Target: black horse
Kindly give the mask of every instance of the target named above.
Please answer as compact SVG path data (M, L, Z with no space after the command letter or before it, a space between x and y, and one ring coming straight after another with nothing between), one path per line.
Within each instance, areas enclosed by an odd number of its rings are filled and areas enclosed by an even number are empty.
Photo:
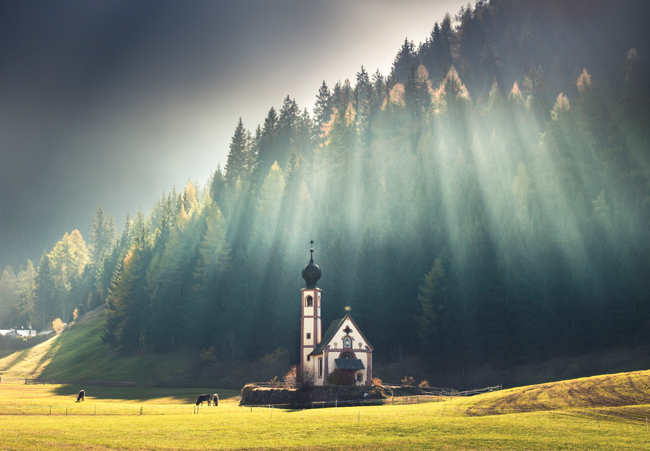
M83 401L85 401L85 390L80 390L77 397L76 402Z
M211 400L211 396L208 394L203 394L199 396L196 401L196 405L202 405L204 401L208 403L208 406L210 406Z
M219 398L217 393L215 393L212 398L213 406L218 406L219 402Z

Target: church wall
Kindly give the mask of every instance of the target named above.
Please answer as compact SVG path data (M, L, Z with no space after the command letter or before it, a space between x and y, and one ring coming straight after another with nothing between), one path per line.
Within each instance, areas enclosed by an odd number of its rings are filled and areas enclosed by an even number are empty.
M361 360L364 366L364 370L359 370L355 371L355 375L361 372L362 376L362 382L356 385L370 385L372 376L371 375L372 361L371 352L355 350L354 353L354 358ZM335 360L339 358L341 353L346 350L340 349L335 350L331 348L326 352L327 362L326 366L328 370L328 374L334 371L336 364ZM327 376L326 374L323 379L326 382Z
M355 380L357 375L361 373L362 379L356 384L365 384L370 385L372 376L372 354L363 337L352 321L348 318L341 324L339 329L330 342L326 354L326 364L327 374L322 378L326 381L327 375L336 369L336 359L341 358L343 353L348 352L352 353L352 358L360 359L363 363L364 369L355 371Z

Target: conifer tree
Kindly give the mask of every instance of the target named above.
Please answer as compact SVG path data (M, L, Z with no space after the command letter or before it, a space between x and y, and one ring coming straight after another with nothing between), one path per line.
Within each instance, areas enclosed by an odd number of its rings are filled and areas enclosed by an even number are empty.
M392 65L391 76L398 82L405 82L407 78L409 70L414 66L419 65L417 61L417 57L413 41L405 39Z
M16 305L16 320L21 324L26 326L34 324L34 297L35 285L34 287L36 273L32 262L28 259L26 268L17 275L16 295L18 296L18 301Z
M244 127L240 117L231 141L230 148L225 169L225 184L232 192L239 181L240 184L247 172L247 162L249 143L247 132Z
M106 255L110 252L114 242L116 233L113 217L106 218L103 210L100 204L93 218L90 229L89 242L89 263L93 265L96 271L100 271L100 267Z
M314 124L319 135L324 124L329 121L332 113L331 96L330 90L324 80L320 88L316 97L316 102L314 108Z
M258 142L258 162L257 164L255 181L258 186L262 183L269 169L275 160L275 152L277 136L279 127L277 114L275 109L271 107L265 119L260 138Z
M0 324L3 328L14 327L13 323L15 320L13 313L14 313L14 309L18 302L18 296L16 295L17 283L17 278L11 266L7 266L0 277Z
M50 260L48 254L44 252L40 262L34 283L34 306L35 320L41 330L45 329L46 325L58 316L55 312L57 296L57 292L50 266Z

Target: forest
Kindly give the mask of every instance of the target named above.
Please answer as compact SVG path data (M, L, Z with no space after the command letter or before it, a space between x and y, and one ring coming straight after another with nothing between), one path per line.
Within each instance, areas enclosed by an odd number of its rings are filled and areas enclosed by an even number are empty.
M120 230L99 206L85 240L77 230L65 234L36 264L29 261L16 272L7 266L0 279L0 328L28 326L45 330L57 317L67 323L80 314L106 304L105 345L122 352L164 352L186 348L211 354L216 362L256 361L274 353L287 353L292 362L299 358L301 268L309 262L310 240L314 239L314 260L322 269L323 325L343 316L346 305L373 347L379 364L414 358L430 371L452 367L466 372L485 363L505 367L614 349L650 346L650 52L646 20L650 7L643 1L573 0L479 0L433 24L431 34L419 45L405 38L388 75L360 68L354 79L318 86L313 110L299 106L288 94L279 108L271 107L263 123L249 128L236 118L227 161L203 186L190 182L180 190L172 188L148 209L126 217Z

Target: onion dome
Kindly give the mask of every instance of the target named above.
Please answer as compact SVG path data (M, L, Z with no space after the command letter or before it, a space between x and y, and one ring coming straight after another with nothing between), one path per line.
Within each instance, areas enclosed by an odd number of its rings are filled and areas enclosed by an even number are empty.
M306 288L316 288L316 282L320 279L321 275L321 271L319 267L314 263L313 256L313 249L310 249L311 256L310 261L302 270L302 276L306 283Z

